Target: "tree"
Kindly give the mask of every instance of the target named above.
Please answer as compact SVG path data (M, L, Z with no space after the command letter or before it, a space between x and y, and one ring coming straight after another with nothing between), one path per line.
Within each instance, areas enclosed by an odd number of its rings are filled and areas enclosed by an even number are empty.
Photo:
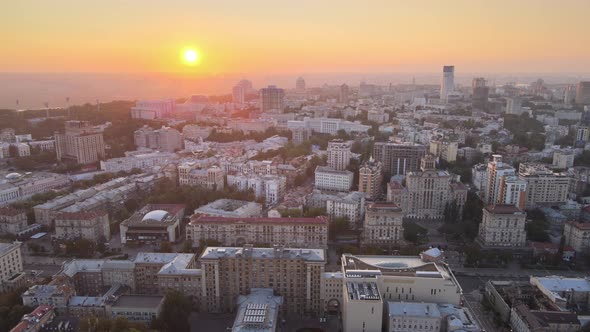
M96 246L94 242L87 239L81 238L79 239L65 242L66 248L66 254L69 255L74 256L78 258L90 258L94 256Z
M175 290L169 290L166 295L160 316L151 323L151 328L164 332L186 332L190 331L190 327L188 318L192 310L192 304L190 299L179 292Z
M350 229L350 224L349 219L347 216L337 217L333 219L330 223L329 228L329 234L330 234L332 238L334 238L338 235L348 232Z
M160 252L165 253L169 253L173 252L173 248L170 242L166 241L162 241L160 244Z
M22 305L22 300L20 296L26 289L26 287L24 288L18 289L0 294L0 331L9 331L21 320L22 316L31 312L34 309L29 307Z
M418 225L413 222L404 222L404 238L405 240L413 243L414 244L418 244L419 240L428 234L426 229Z

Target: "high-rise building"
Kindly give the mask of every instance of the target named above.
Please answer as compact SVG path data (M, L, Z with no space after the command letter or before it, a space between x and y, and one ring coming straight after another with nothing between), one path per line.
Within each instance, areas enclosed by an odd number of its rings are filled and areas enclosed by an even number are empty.
M90 125L89 121L74 121L72 120L65 123L65 133L55 133L56 143L56 149L57 159L64 161L68 160L80 164L89 164L97 162L105 157L105 147L102 129Z
M530 209L547 204L555 205L565 203L567 200L571 178L562 173L555 173L544 166L540 165L525 163L520 163L519 168L519 179L526 181L526 193L525 208Z
M576 142L588 142L590 139L590 127L588 126L579 125L576 130Z
M328 157L328 166L333 168L337 170L346 170L350 163L351 153L351 146L350 142L339 139L329 141L327 149Z
M472 82L472 106L475 108L485 108L487 105L489 94L489 87L486 86L486 80L481 77L477 78L474 78Z
M397 175L404 175L409 172L419 170L421 158L426 155L427 147L423 145L412 143L377 142L375 142L373 150L373 155L376 160L382 163L383 167L383 171L386 177Z
M306 88L306 83L303 77L298 77L296 81L296 90L300 92L304 92Z
M382 192L381 188L383 180L383 173L382 166L381 162L375 161L372 157L362 165L359 170L359 191L366 193L366 199L373 201L378 199Z
M527 182L513 175L508 176L504 176L501 181L500 194L499 198L495 204L504 204L513 205L521 209L525 209L526 193L526 188Z
M512 98L507 98L506 103L507 101L506 110L506 114L511 114L518 115L522 114L522 106L521 108L522 103L522 99L518 97L510 97Z
M563 100L564 104L569 105L571 105L575 103L576 93L576 86L574 85L569 85L565 88L564 93L564 98Z
M148 148L168 152L173 152L182 149L182 136L180 132L174 128L163 126L159 129L154 130L146 125L134 132L134 141L136 146L140 148Z
M493 247L524 247L526 243L526 236L525 225L526 213L514 205L503 205L489 205L483 209L483 214L479 229L478 241L484 246Z
M455 88L454 83L454 66L444 66L443 69L443 74L441 79L440 98L443 100L447 100L448 95L453 92Z
M502 155L492 155L492 160L488 163L486 179L487 181L486 186L485 203L489 205L498 203L500 198L503 178L507 176L515 176L515 169L511 166L502 162Z
M21 242L15 242L13 243L0 243L0 292L4 292L18 287L23 285L25 281L25 275L23 272L23 263L21 251Z
M262 112L267 112L272 110L280 112L284 111L284 98L285 94L284 90L273 85L269 85L268 87L260 90L261 100L261 106Z
M244 104L245 100L246 92L244 87L240 85L237 85L232 88L232 101L235 103L240 104Z
M317 166L315 170L315 188L321 190L336 191L340 191L345 192L349 191L352 186L353 182L353 173L347 170L340 171L329 167L323 166Z
M576 90L576 96L575 100L576 104L587 105L585 104L590 104L590 81L582 81L578 83Z
M348 103L349 99L350 90L348 85L344 84L342 84L339 89L339 102L342 103Z

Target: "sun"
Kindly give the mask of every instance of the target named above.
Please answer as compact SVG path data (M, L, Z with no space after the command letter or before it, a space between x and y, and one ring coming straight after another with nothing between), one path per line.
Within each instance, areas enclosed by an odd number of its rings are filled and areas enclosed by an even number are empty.
M195 65L198 61L199 57L198 52L194 49L187 49L183 51L183 55L182 56L185 64L190 65Z

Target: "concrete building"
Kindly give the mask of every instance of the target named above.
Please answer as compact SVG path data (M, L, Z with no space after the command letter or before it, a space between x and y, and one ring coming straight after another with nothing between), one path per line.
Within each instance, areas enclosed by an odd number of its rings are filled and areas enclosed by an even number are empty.
M452 182L451 174L446 171L435 170L435 160L433 155L427 155L421 159L421 171L412 171L407 174L405 178L406 186L404 187L401 183L393 181L388 187L388 200L399 206L407 217L433 219L441 219L444 215L445 207L449 204L455 203L460 216L466 200L467 194L467 189L461 182Z
M581 331L581 326L576 314L567 312L544 311L538 310L530 310L525 304L521 303L511 308L510 323L513 332L528 332L539 331L548 332L552 331L567 332L572 332Z
M60 277L56 278L54 277L50 283L45 285L33 285L21 295L24 306L35 307L42 305L49 305L54 306L58 314L66 313L69 300L75 295L75 289L69 278Z
M165 152L174 152L183 148L183 143L182 136L179 131L173 128L164 126L162 128L154 130L146 125L134 132L134 139L135 145L139 148L146 148L153 149Z
M575 156L574 151L570 150L556 150L553 154L553 167L559 169L567 169L574 166L574 162Z
M345 170L341 171L333 169L329 167L321 166L317 166L315 170L315 188L320 190L337 191L347 192L351 189L353 182L353 178L354 174L352 172Z
M516 175L513 167L503 162L501 155L492 155L492 160L488 164L487 168L486 181L486 192L484 202L489 205L499 203L502 191L502 185L504 177Z
M484 247L524 247L526 243L526 236L525 225L526 213L514 205L489 205L483 209L483 216L479 228L478 240Z
M372 281L356 280L346 281L343 292L344 308L342 317L343 329L344 332L354 332L358 331L373 332L378 332L382 331L383 304L383 300L377 286L376 282Z
M136 212L129 218L124 221L119 225L121 240L121 244L143 244L147 243L154 244L159 244L162 242L170 242L174 243L180 241L180 226L184 217L185 206L181 204L148 204Z
M383 166L383 171L386 177L397 175L404 175L412 171L418 171L420 167L420 159L426 155L426 146L412 143L377 142L375 142L373 150L373 156L375 160L381 162Z
M532 209L538 206L549 205L558 205L566 202L571 178L563 173L555 173L543 165L527 163L520 163L519 168L519 178L526 182L526 201L525 205L527 209Z
M164 296L132 295L120 295L112 304L108 306L107 313L110 319L115 319L120 316L132 323L138 323L147 325L151 323L154 319L158 318L162 310L164 300Z
M27 211L23 209L17 209L8 207L0 208L0 234L5 235L15 235L24 230L28 227Z
M238 306L237 313L231 332L274 332L278 330L279 322L279 317L280 307L283 302L283 297L279 296L274 296L274 290L270 288L252 288L249 295L240 295L237 302ZM303 90L305 85L303 82Z
M23 265L21 249L21 242L15 242L13 243L0 243L0 292L4 292L18 288L24 285L26 277L23 269Z
M237 104L244 104L246 100L246 95L247 93L244 87L240 85L237 85L232 88L232 101Z
M331 314L340 313L342 308L343 298L343 276L342 272L326 272L322 275L321 286L321 293L320 297L324 300L324 306L322 312Z
M298 77L296 81L296 90L299 92L304 92L306 88L306 83L303 77Z
M273 85L269 85L267 88L263 88L260 90L261 102L261 108L262 112L275 111L279 113L282 113L285 107L284 98L285 94L284 90Z
M306 204L310 207L327 209L325 210L330 219L346 217L350 223L350 226L354 229L360 226L364 216L365 210L365 194L360 192L352 192L348 193L342 192L332 192L328 191L324 192L320 190L314 190L309 197Z
M431 303L419 303L405 302L388 302L387 305L388 312L387 325L387 332L412 332L417 331L421 332L436 331L442 331L443 316L440 311L437 304Z
M570 278L559 276L536 277L532 276L530 278L530 284L534 287L547 299L558 307L562 311L571 310L575 308L590 308L590 280L587 278Z
M348 103L350 94L350 89L348 85L344 84L342 84L339 88L339 92L338 101L341 103Z
M246 217L238 218L218 217L194 214L191 218L191 222L186 226L186 238L192 243L193 247L200 247L208 241L216 241L222 246L242 246L248 243L268 246L277 245L288 247L317 248L327 248L328 232L328 221L327 217L305 218L272 218Z
M359 186L358 184L359 192L365 193L366 200L374 201L378 199L382 194L383 172L382 166L381 162L375 160L371 157L368 161L364 162L359 169Z
M575 102L580 105L585 105L590 104L590 81L582 81L577 84Z
M231 311L236 308L239 295L247 295L252 288L274 288L275 294L284 298L284 302L282 308L283 312L299 314L321 312L324 302L320 295L320 282L326 262L326 257L324 249L302 249L275 247L271 248L255 248L251 246L242 247L208 247L204 250L199 259L201 266L204 282L202 286L201 303L202 307L209 312L224 312Z
M198 186L213 190L223 190L225 183L225 172L218 166L213 166L206 168L200 168L196 163L184 163L179 165L178 166L178 176L179 184L189 186Z
M497 204L505 204L514 205L521 209L525 209L526 193L526 188L527 182L523 180L516 176L504 176L502 179L500 189L500 195L496 203Z
M205 215L215 217L234 218L238 218L261 217L262 205L258 203L254 202L236 200L226 199L220 199L195 209L194 216Z
M261 175L253 174L249 175L241 174L233 175L227 174L227 185L236 189L239 191L243 191L252 190L254 193L256 198L264 198L266 206L273 206L279 203L283 198L285 194L287 185L287 177L276 175Z
M122 171L127 172L136 169L147 171L151 170L154 166L164 166L177 159L177 157L174 153L166 152L150 152L152 153L139 154L135 154L124 157L107 159L108 160L100 160L100 167L102 171L114 173Z
M472 108L485 109L487 105L489 94L489 90L490 88L486 86L486 80L482 77L472 79Z
M430 142L429 151L432 154L438 157L447 162L455 162L457 158L458 152L458 142L455 141L438 140Z
M206 139L211 134L212 130L212 128L208 127L202 127L198 125L190 124L189 125L185 125L182 130L182 135L184 139L192 140L197 142L199 138Z
M78 239L86 239L96 243L100 241L109 241L111 237L109 217L108 212L105 210L98 209L84 212L62 212L57 215L55 219L55 238L61 240L72 241Z
M75 121L71 120L65 123L65 133L55 133L57 159L63 161L71 161L80 164L91 164L97 162L105 157L105 147L102 129L93 126L87 121Z
M353 122L335 118L312 118L306 117L302 120L291 120L286 123L289 130L293 130L299 128L307 129L313 132L334 135L336 135L339 130L343 130L348 133L358 132L359 133L367 133L371 127L367 125L364 125L359 122Z
M454 66L444 66L443 69L443 74L441 78L440 93L440 99L446 101L448 97L449 94L453 93L455 89L454 80Z
M137 255L133 261L135 265L135 276L136 294L160 295L164 295L167 289L174 289L190 297L193 297L195 302L199 302L199 295L201 291L201 270L197 268L196 257L194 254L176 253L148 253L142 252Z
M290 130L292 134L292 139L293 143L297 145L301 144L306 141L308 141L311 136L312 132L310 129L306 128L294 128Z
M396 246L402 244L403 240L403 219L404 215L401 209L396 205L392 203L377 202L368 204L365 212L365 216L363 224L362 243L363 246L377 246L381 247L388 246Z
M174 99L164 99L162 100L143 100L137 101L135 107L131 107L131 118L136 119L153 120L162 118L170 116L174 110L176 104Z
M522 105L522 99L518 97L511 97L506 99L507 104L506 105L506 114L519 115L523 114Z
M339 140L333 140L328 143L327 151L328 157L327 166L340 171L346 170L349 165L350 165L351 151L350 152L351 147L350 142L337 139Z
M3 179L0 180L0 206L5 206L15 202L25 200L31 198L33 195L45 193L53 190L63 188L69 185L70 181L67 175L44 172L28 172L24 174L13 172L5 175Z
M583 223L575 221L569 221L565 223L563 235L565 239L565 245L570 246L578 253L586 254L590 254L590 223Z

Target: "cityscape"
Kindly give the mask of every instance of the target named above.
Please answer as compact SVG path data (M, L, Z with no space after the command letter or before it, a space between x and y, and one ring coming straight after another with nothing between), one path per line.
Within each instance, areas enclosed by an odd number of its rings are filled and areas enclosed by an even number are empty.
M1 15L0 36L6 49L0 64L0 332L146 331L321 332L589 332L590 324L590 40L585 32L590 3L572 0L567 7L544 1L472 3L462 1L413 3L369 1L364 5L350 1L221 3L178 0L134 6L109 0L96 4L58 0L53 4L23 0L7 6L15 15ZM543 24L555 22L554 32Z

